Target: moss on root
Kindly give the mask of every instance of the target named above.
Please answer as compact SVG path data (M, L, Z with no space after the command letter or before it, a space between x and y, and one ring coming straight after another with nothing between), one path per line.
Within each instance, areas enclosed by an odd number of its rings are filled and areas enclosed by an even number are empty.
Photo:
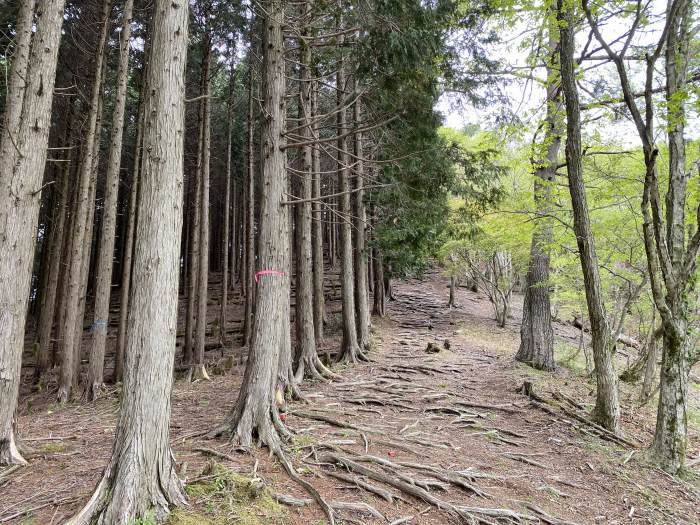
M167 525L283 525L287 523L283 507L273 499L271 494L263 485L261 480L240 475L218 464L214 464L211 469L212 479L189 485L185 488L192 508L182 508L174 510L167 521Z

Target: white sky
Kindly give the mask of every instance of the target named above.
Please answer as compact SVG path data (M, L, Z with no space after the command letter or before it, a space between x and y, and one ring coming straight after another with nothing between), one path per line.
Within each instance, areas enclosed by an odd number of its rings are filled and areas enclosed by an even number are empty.
M493 57L502 61L504 68L511 67L521 68L526 65L528 49L524 44L528 37L541 21L534 21L527 15L518 18L518 22L510 26L501 25L498 29L499 34L504 35L503 42L490 48ZM511 109L525 124L526 129L535 129L541 118L541 110L545 95L543 87L539 83L516 80L503 88L510 101ZM483 128L492 129L497 107L477 109L465 104L454 104L455 95L442 95L436 107L445 117L445 125L459 130L468 124L480 123ZM595 122L587 128L589 132L595 131L605 141L621 143L631 147L639 144L639 138L630 120L624 118L615 122L605 118ZM605 78L613 89L618 91L619 79L611 63L586 72L586 86L591 87L591 80ZM635 55L635 46L654 44L658 40L663 21L661 20L636 35L627 55ZM632 20L616 20L600 28L607 41L612 41L628 30ZM638 91L643 87L644 79L642 68L643 64L638 61L629 61L628 65L632 81ZM700 123L696 113L690 113L688 121L687 136L700 137ZM666 1L653 0L651 4L652 13L662 15L666 8ZM577 36L579 52L585 43L589 26L585 24ZM540 78L544 77L544 68L534 69L534 74ZM663 72L663 55L657 63L658 73ZM588 95L580 89L581 102L589 101ZM583 67L591 67L595 62L584 62ZM657 82L663 82L663 75L657 74ZM661 109L657 104L656 112L657 120ZM656 129L662 129L663 124L659 122ZM693 103L688 103L688 109L693 109ZM590 111L584 118L593 116ZM595 54L602 57L604 51ZM498 81L498 77L494 77L493 81Z

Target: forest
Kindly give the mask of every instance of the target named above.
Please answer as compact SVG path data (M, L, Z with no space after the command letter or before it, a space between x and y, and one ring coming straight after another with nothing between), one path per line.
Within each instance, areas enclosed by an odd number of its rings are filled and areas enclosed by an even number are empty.
M0 525L197 525L700 524L700 286L700 8L694 0L8 0L0 6Z

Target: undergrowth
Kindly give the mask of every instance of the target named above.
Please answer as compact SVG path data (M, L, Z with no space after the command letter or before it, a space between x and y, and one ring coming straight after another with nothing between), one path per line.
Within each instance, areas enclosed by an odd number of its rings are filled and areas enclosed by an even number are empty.
M287 523L283 507L274 500L271 494L259 478L253 478L240 475L219 464L212 464L210 474L215 477L186 486L186 490L191 507L175 509L165 524L169 525L283 525Z

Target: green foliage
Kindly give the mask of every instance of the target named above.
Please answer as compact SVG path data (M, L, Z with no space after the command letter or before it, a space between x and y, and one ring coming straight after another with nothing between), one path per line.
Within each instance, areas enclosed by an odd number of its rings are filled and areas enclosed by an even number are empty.
M270 493L263 485L260 479L242 476L216 463L212 468L213 479L186 486L189 499L195 506L204 508L203 513L190 509L176 509L167 521L167 525L282 525L286 523L284 511L280 504L274 501Z

